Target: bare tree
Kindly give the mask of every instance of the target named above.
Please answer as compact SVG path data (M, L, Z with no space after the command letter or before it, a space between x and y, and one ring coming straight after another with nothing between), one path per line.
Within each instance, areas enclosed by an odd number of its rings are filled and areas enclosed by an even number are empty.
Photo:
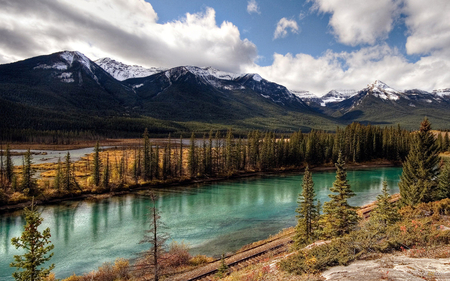
M150 198L152 202L152 206L148 209L150 209L149 219L150 223L150 229L146 231L146 233L140 243L147 243L151 244L150 249L145 252L144 255L145 258L154 272L154 280L158 281L161 274L160 270L161 264L161 259L165 252L165 243L169 237L168 233L164 231L167 229L167 228L161 220L160 213L156 205L157 201L157 195L152 192L150 195Z

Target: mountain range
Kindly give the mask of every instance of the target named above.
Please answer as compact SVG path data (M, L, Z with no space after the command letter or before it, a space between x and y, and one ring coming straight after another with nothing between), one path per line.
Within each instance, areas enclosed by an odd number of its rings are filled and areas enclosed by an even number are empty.
M40 56L0 66L0 115L3 121L0 128L12 129L61 130L89 130L108 135L128 133L132 134L141 133L146 126L152 134L158 133L217 130L225 130L230 127L244 131L249 129L272 130L286 132L315 129L333 130L339 125L344 125L354 121L365 123L392 125L400 124L407 128L416 128L423 116L428 116L435 128L447 128L450 120L450 89L429 92L418 90L397 91L378 80L361 90L333 90L321 97L305 92L292 91L283 86L269 81L256 74L233 74L207 67L183 66L172 68L148 68L126 65L109 58L92 61L80 52L64 51L48 55Z

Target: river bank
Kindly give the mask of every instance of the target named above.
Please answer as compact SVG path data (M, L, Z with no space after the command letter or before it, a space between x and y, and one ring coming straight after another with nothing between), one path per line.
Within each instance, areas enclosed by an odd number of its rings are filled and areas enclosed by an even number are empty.
M304 167L299 168L285 168L268 171L252 171L235 173L229 176L202 178L187 178L179 180L168 180L164 182L152 183L146 183L134 185L128 185L111 190L106 190L98 189L94 192L91 190L81 191L77 194L58 195L50 198L41 197L34 200L35 205L50 205L60 203L64 201L89 200L95 200L137 192L144 190L183 187L196 184L204 184L244 178L259 177L269 175L277 175L293 173L300 173L304 172ZM397 162L393 162L386 160L375 160L370 162L346 164L347 170L358 170L385 167L397 167L402 165ZM32 205L30 201L13 204L0 205L0 213L16 211ZM334 164L325 164L323 165L310 167L310 172L318 172L335 170Z

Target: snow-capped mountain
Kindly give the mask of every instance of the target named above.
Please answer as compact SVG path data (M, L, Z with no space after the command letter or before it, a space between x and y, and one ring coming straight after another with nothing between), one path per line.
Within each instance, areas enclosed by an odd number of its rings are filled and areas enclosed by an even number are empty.
M12 125L27 128L24 124L30 124L31 128L47 130L71 129L89 130L109 126L108 130L128 130L141 131L143 125L160 124L160 128L169 128L173 131L182 130L187 121L205 124L235 125L253 129L263 129L267 126L283 128L287 130L297 130L299 125L307 130L318 124L339 125L355 121L374 124L405 124L414 129L425 114L443 129L450 123L450 89L435 90L431 93L417 89L398 91L380 81L375 81L359 91L349 90L332 90L322 97L318 97L307 91L290 91L282 85L268 81L256 73L238 74L221 71L210 67L182 66L168 69L156 68L147 69L139 66L129 66L110 59L98 60L99 65L81 53L66 51L37 57L9 64L0 65L0 113L8 112L7 120L19 120Z
M119 81L124 81L136 90L142 87L147 83L154 83L153 79L133 80L133 78L143 78L152 76L158 74L165 74L162 78L168 81L168 88L174 81L178 81L182 77L189 73L195 76L198 82L214 87L221 90L244 90L247 88L255 91L265 98L281 104L286 104L297 103L304 106L303 101L284 87L275 83L270 82L264 79L258 74L237 74L218 70L211 67L183 66L169 69L161 68L144 68L136 65L132 66L107 58L96 60L97 64ZM145 87L139 90L145 89Z
M52 63L39 63L32 69L44 69L48 70L51 69L55 70L56 78L59 78L61 82L66 83L74 83L77 78L79 83L82 83L82 79L79 73L74 73L71 69L75 63L80 64L85 73L89 75L98 83L98 78L95 73L101 69L82 53L75 51L64 51L56 54L60 59L53 58Z
M438 89L433 91L432 94L439 97L444 98L450 98L450 88L445 88L447 89Z
M331 103L340 102L349 98L357 94L357 91L353 90L332 90L329 92L321 98L322 101L321 106L326 106L326 104Z
M123 81L127 79L134 78L145 77L159 73L167 70L167 68L161 68L157 67L145 68L141 66L135 65L128 65L117 61L110 58L102 58L95 61L95 63L105 70L107 72L116 79L120 81Z
M368 85L368 87L362 91L364 91L365 90L372 94L376 97L378 97L385 100L397 100L401 97L399 97L400 92L390 87L386 84L381 81L377 80L373 83Z

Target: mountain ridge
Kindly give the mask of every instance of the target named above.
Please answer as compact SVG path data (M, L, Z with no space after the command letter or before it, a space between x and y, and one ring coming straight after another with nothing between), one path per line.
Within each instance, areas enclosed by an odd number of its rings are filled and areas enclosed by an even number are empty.
M334 130L337 126L355 122L390 125L400 124L407 128L414 128L424 116L435 118L437 127L447 128L450 121L450 89L435 90L431 93L417 89L398 91L379 80L360 90L332 90L321 98L307 91L291 91L284 86L267 80L256 73L233 74L209 67L181 66L168 69L155 67L148 69L138 66L128 66L111 59L98 60L100 65L78 52L64 51L0 66L0 107L20 108L30 114L9 118L13 127L28 128L32 125L41 130L60 129L129 131L138 132L146 126L158 132L192 131L196 128L224 128L235 127L242 130L257 129L264 130L271 129L289 132L301 129L307 131L314 129ZM40 116L46 121L36 122L30 119Z

